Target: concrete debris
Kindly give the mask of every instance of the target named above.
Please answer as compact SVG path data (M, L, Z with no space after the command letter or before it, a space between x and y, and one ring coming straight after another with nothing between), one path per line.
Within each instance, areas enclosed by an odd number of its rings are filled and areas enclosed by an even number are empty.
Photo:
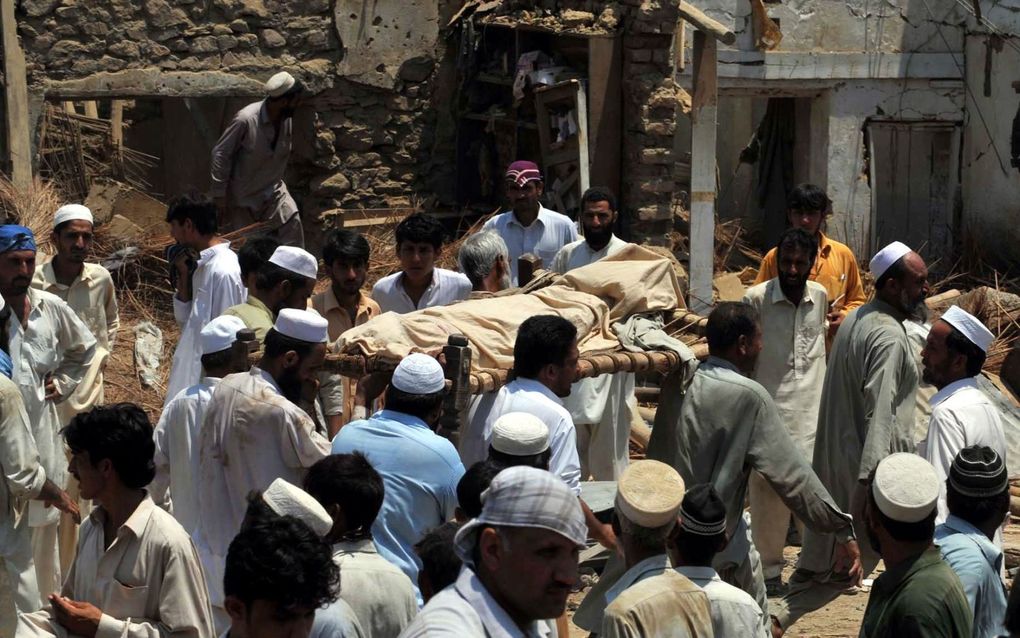
M167 206L153 198L125 184L112 180L95 180L84 203L92 210L98 224L110 222L117 223L119 228L127 234L122 236L126 238L140 236L145 229L161 226L165 224Z
M144 388L152 388L161 377L160 369L163 351L163 333L159 328L149 321L145 321L137 324L134 328L135 339L134 348L135 365L140 382Z

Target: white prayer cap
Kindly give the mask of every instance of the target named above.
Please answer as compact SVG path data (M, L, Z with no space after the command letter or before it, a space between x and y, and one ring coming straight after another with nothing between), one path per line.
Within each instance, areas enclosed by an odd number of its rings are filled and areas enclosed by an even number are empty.
M876 253L869 263L869 270L876 281L896 262L904 256L912 251L908 246L898 241L894 241Z
M492 437L490 445L496 451L513 456L530 456L539 454L549 449L549 428L537 417L531 414L522 412L510 412L499 417L493 425Z
M300 520L310 527L318 536L322 537L329 533L333 525L332 518L322 505L306 492L281 478L277 478L262 494L262 498L270 508L280 516L292 516Z
M285 94L293 88L296 82L295 78L288 72L282 71L272 76L266 83L265 88L266 92L269 97L279 97Z
M237 331L246 329L246 324L238 317L231 315L222 315L213 319L200 330L200 346L202 355L214 353L229 349L236 340Z
M878 464L872 488L876 505L880 511L892 520L905 523L915 523L921 521L931 514L936 505L940 490L940 481L932 465L922 457L911 453L894 453L884 459Z
M981 321L958 306L953 305L940 318L959 331L971 342L987 353L995 337L985 326Z
M68 221L81 220L94 224L94 218L90 209L83 205L79 204L68 204L58 208L55 214L54 223L54 228Z
M311 343L325 343L328 339L328 322L316 312L309 310L286 308L280 311L274 325L274 329L281 334L290 338Z
M500 471L481 495L483 506L481 514L461 527L455 537L455 551L466 565L474 568L473 553L480 529L488 526L544 529L559 534L580 547L586 546L587 528L578 498L561 478L546 471L526 466L516 466Z
M316 279L318 274L318 263L315 257L310 253L300 248L284 245L277 247L268 262L295 273L310 279Z
M685 486L682 478L674 468L664 463L653 460L640 460L630 464L620 476L615 504L617 513L640 527L649 528L658 528L676 521L685 493Z
M445 377L442 367L436 359L423 353L412 353L402 359L395 370L390 384L398 390L415 395L424 395L437 393L445 388Z

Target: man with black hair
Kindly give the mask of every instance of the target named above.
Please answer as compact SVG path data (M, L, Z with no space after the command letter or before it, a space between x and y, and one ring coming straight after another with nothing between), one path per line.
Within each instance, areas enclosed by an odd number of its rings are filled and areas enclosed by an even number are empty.
M180 392L163 410L154 432L156 476L149 488L153 500L172 513L190 535L195 531L199 518L199 434L208 404L221 379L240 370L235 369L233 346L237 339L237 332L246 328L238 317L222 315L204 326L200 334L203 376L198 383Z
M577 381L564 403L572 418L576 429L582 479L616 480L629 461L629 440L630 428L637 405L634 395L635 376L631 373L615 373ZM580 221L584 233L582 238L563 247L557 254L551 269L561 274L590 264L617 253L629 245L615 235L613 231L618 217L616 199L608 189L601 187L591 187L583 194Z
M90 368L95 357L96 339L70 306L53 294L31 287L36 267L36 247L34 234L27 227L3 224L0 228L0 293L6 306L0 314L9 343L4 344L12 362L11 379L20 390L42 465L48 478L63 490L68 486L67 460L60 436L62 423L57 406L71 396ZM58 546L60 512L37 501L28 503L27 519L31 529L33 558L39 590L44 593L57 590L63 581Z
M839 508L852 514L855 521L863 520L868 477L880 461L891 453L916 450L913 432L918 373L911 345L904 326L904 319L923 317L928 290L926 265L921 257L901 242L894 242L876 253L869 265L875 280L875 299L849 313L834 340L823 385L813 458L813 468ZM861 547L861 575L849 575L832 570L835 540L832 535L806 530L796 572L791 577L788 592L774 610L779 625L786 629L801 616L823 606L871 573L880 558L867 544Z
M222 586L225 593L225 606L230 618L229 631L223 634L223 638L277 638L282 636L304 638L310 635L317 611L337 599L341 583L339 567L331 559L329 545L300 520L291 516L267 517L252 524L233 537L226 555Z
M827 290L829 335L834 335L848 313L867 302L856 259L849 247L827 236L823 231L826 216L830 214L832 202L822 188L813 184L804 183L795 187L787 197L787 218L790 227L802 229L816 238L817 256L811 269L810 280L820 284ZM765 283L780 274L777 262L777 249L773 248L762 258L755 284Z
M326 320L308 310L283 309L265 338L262 360L248 371L227 375L217 386L209 403L199 436L199 507L200 519L195 538L205 569L214 608L223 608L222 566L228 545L243 520L248 494L255 490L265 490L277 477L300 486L309 467L329 454L329 443L322 430L299 404L310 405L318 389L317 376L326 358Z
M297 206L290 194L284 180L292 145L292 116L302 102L303 84L287 72L280 72L271 77L265 85L266 99L250 104L238 111L219 139L211 154L211 191L225 229L234 230L259 222L266 223L271 233L285 245L304 247L303 227Z
M382 478L384 489L382 507L371 528L372 536L382 556L399 567L413 583L417 583L420 563L413 546L426 531L452 518L457 504L456 487L465 470L451 442L435 433L446 391L444 372L436 359L421 353L413 353L403 358L395 370L386 392L384 408L367 419L352 422L344 426L333 440L332 454L363 453Z
M278 312L283 308L305 309L317 280L318 262L314 256L303 249L290 246L278 246L267 261L255 272L254 287L249 287L246 302L227 308L222 314L240 318L248 328L254 330L256 339L261 343L272 326Z
M426 604L438 593L456 582L459 573L463 564L454 547L454 538L462 523L450 521L430 530L415 544L414 548L422 563L422 567L419 573L419 587ZM480 503L478 513L473 518L481 513Z
M761 608L748 593L722 580L712 565L717 554L725 549L728 541L726 534L726 507L713 486L709 484L700 484L691 487L684 495L679 514L679 521L668 541L670 555L676 571L689 579L704 591L708 598L714 635L719 637L740 636L771 636L765 630L765 619Z
M870 638L935 637L972 637L973 615L959 579L942 557L933 542L937 500L939 491L938 480L931 465L917 455L910 453L894 453L882 459L869 477L864 522L870 544L884 562L885 570L873 583L859 636Z
M714 566L724 580L750 593L767 615L768 602L759 558L743 511L750 473L756 470L807 527L836 534L838 541L832 561L856 574L858 551L850 518L837 507L784 426L771 396L762 386L750 378L762 347L762 334L756 310L746 303L719 303L709 316L706 328L710 357L699 365L677 414L665 414L658 420L648 447L648 457L672 464L688 484L712 483L725 504L729 544L716 557Z
M541 202L544 186L543 178L539 168L533 161L519 160L510 164L505 175L505 193L510 209L491 218L484 224L482 230L492 230L500 235L508 248L512 285L518 285L518 259L528 252L542 259L546 267L551 267L560 248L578 239L576 223L567 216L543 207Z
M343 332L363 324L381 312L379 305L362 291L366 280L370 253L369 242L361 235L348 229L337 229L330 232L323 247L323 260L331 282L330 287L312 297L310 306L328 321L329 343L335 342ZM320 376L320 389L319 396L330 437L334 436L342 426L355 418L363 418L365 412L355 417L355 396L357 388L357 381L334 372L323 372Z
M401 314L436 306L440 306L468 298L472 289L471 281L463 274L436 267L435 263L442 251L444 230L441 224L435 217L422 213L414 213L400 222L395 229L395 251L401 267L400 271L377 281L372 290L372 297L379 305L382 312L396 312Z
M757 359L752 378L763 386L773 399L780 417L805 459L811 459L822 386L826 368L825 353L826 295L824 287L809 279L817 253L815 237L800 228L790 228L783 235L777 247L779 274L769 281L753 286L746 291L743 301L755 308L762 331L762 351ZM759 473L752 473L749 485L751 506L752 536L760 555L766 586L771 595L779 595L782 586L783 552L790 522L790 511ZM804 525L797 520L798 530Z
M272 236L259 234L245 239L237 254L242 282L249 293L254 289L259 270L267 263L281 243Z
M1005 435L999 411L984 392L978 387L976 378L980 373L986 358L986 352L994 340L993 334L975 317L958 306L952 306L931 326L922 355L922 380L935 386L939 391L931 399L932 411L926 438L918 444L918 453L932 464L942 483L939 497L937 523L945 522L949 512L947 507L945 481L957 455L962 449L973 446L988 446L1005 462L1007 458Z
M1005 633L1004 621L1006 617L1007 599L1000 572L1003 565L1003 553L994 540L1009 512L1010 499L1008 477L1005 460L988 446L969 446L962 449L953 461L945 487L949 510L946 521L936 527L934 537L943 557L960 579L974 617L974 638L997 638Z
M180 336L175 349L164 402L164 407L181 391L197 383L201 377L200 331L206 324L229 308L245 301L247 293L242 281L237 255L230 248L230 243L217 236L216 209L210 200L189 196L183 196L170 203L166 218L170 228L170 233L176 242L188 250L181 250L170 265L176 272L176 292L173 299L175 319L181 328ZM192 254L198 254L197 262L193 260Z
M492 459L487 459L474 464L467 469L457 484L456 491L458 505L455 511L455 521L464 523L480 514L482 510L482 502L481 495L489 486L493 478L507 466Z
M333 519L333 526L325 539L332 544L333 559L341 571L343 582L339 597L352 608L362 627L366 638L394 638L411 622L418 609L413 585L403 572L380 555L372 536L372 526L382 506L384 498L383 480L362 453L330 455L311 466L305 479L304 489L321 504Z
M79 415L62 431L71 454L70 471L78 479L82 497L92 499L97 505L80 529L79 552L59 594L51 593L48 609L20 616L17 636L120 636L140 638L156 635L176 635L203 638L214 635L208 596L196 550L186 531L170 515L155 505L144 488L155 475L153 429L144 411L135 404L125 403L95 408Z

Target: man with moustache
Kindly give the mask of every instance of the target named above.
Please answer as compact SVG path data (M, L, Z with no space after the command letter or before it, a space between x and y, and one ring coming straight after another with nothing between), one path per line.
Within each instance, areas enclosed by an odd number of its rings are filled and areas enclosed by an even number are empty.
M292 116L302 101L303 85L289 73L281 72L272 76L265 84L266 99L248 105L239 111L224 131L212 151L211 164L211 190L224 231L235 230L259 222L267 223L267 230L283 244L304 247L303 229L299 211L284 181L292 145Z
M504 241L495 231L483 230L468 236L461 245L457 257L460 271L466 275L472 284L472 292L470 298L482 298L511 287L508 249Z
M517 260L524 254L531 253L541 258L547 267L552 264L557 253L562 247L577 240L577 226L569 217L545 208L539 203L544 187L542 175L537 165L529 161L516 161L508 167L505 178L506 198L513 209L490 218L481 230L493 230L502 237L509 251L510 273L513 286L518 284Z
M823 378L825 374L825 333L827 308L825 288L809 278L818 251L814 236L799 228L791 228L784 233L777 246L778 276L748 289L743 300L757 310L763 334L763 348L754 367L752 378L763 386L773 399L781 420L805 459L811 459ZM790 521L790 510L759 473L751 474L749 486L753 540L761 558L766 587L770 594L778 595L782 587L783 551ZM802 532L803 524L798 520L798 527Z
M226 619L223 603L223 566L229 544L239 528L244 517L248 494L254 490L263 490L279 477L293 484L302 484L308 468L330 453L329 441L298 403L312 400L318 390L317 376L326 359L327 321L312 311L287 308L280 311L273 328L266 335L262 360L249 371L228 375L218 384L208 405L199 438L199 525L195 532L196 543L205 568L218 628L224 626Z
M833 342L823 387L812 466L840 509L849 510L855 521L863 521L869 478L881 459L895 452L915 451L912 433L918 373L903 320L923 316L928 288L925 260L901 242L894 242L876 253L869 265L875 280L875 299L849 314ZM868 547L861 547L862 574L853 576L831 570L834 540L831 534L805 533L797 570L790 579L790 590L774 609L775 620L783 631L803 615L826 604L874 569L880 557Z

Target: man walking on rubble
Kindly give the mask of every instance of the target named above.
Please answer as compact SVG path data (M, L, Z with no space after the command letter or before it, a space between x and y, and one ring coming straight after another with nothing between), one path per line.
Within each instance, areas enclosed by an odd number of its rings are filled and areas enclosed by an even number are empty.
M211 167L212 192L224 230L235 230L259 222L267 223L269 231L285 245L304 247L303 225L297 206L289 192L284 179L292 145L292 116L302 100L303 84L287 72L280 72L271 77L265 84L266 99L248 105L239 111L222 134L212 152Z

